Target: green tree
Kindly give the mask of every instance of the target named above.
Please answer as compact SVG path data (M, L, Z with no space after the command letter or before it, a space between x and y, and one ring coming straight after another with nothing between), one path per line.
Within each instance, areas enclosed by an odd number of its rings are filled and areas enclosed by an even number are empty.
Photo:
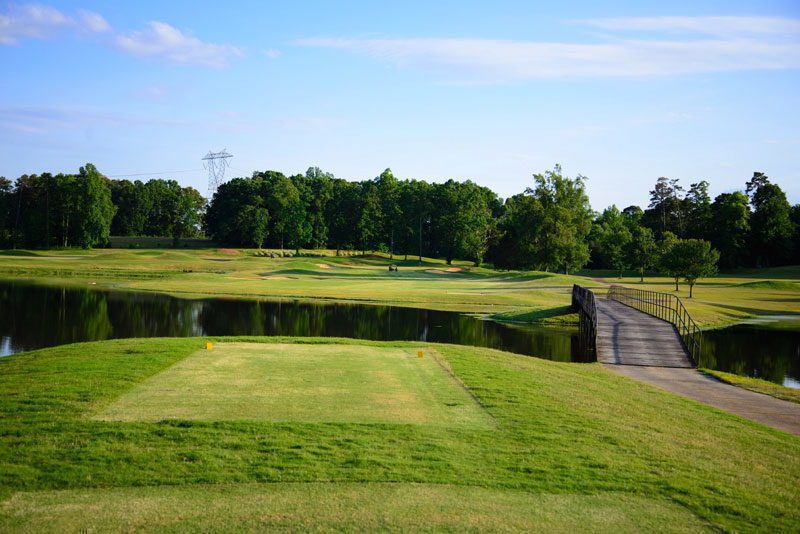
M305 174L310 192L310 197L307 202L308 221L311 229L311 243L314 249L326 248L329 238L329 228L327 216L328 211L327 206L331 202L334 192L334 176L330 173L324 172L317 167L310 167Z
M380 199L378 188L374 182L364 182L361 187L361 203L360 216L357 223L357 231L358 241L363 254L366 255L367 250L376 250L380 245L379 240L381 233L381 227L382 217Z
M674 257L680 276L684 278L689 285L690 289L689 299L693 297L693 287L698 279L715 275L717 271L716 265L719 259L719 254L716 250L711 248L711 244L707 241L692 239L680 240L673 245L670 252Z
M630 257L632 264L640 271L640 282L644 282L644 274L645 270L656 265L658 258L658 247L655 241L652 229L638 226L633 230L630 251Z
M682 275L682 260L679 253L680 251L675 247L680 240L675 235L670 232L665 232L664 239L660 242L659 249L659 253L658 268L665 274L673 278L675 283L675 291L679 291L679 281Z
M679 184L679 180L659 177L654 187L650 192L650 200L649 209L644 212L642 224L651 228L661 239L667 230L683 237L684 229L684 218L682 202L680 195L683 189Z
M697 183L691 184L689 190L686 194L683 200L683 210L685 214L686 222L686 232L688 236L700 239L706 239L709 235L711 224L712 215L711 202L708 192L709 183L704 180Z
M388 240L390 259L394 257L395 239L396 230L401 226L401 219L402 211L399 203L400 189L398 181L394 176L388 167L374 180L377 187L380 200L382 225L382 237Z
M739 267L745 263L747 254L747 242L750 229L750 210L747 197L740 190L732 193L724 193L717 196L711 206L711 221L709 234L714 247L720 251L720 264L725 268Z
M77 243L84 248L107 244L112 220L116 210L111 200L111 192L106 178L98 172L94 165L88 163L80 169L76 180L77 200L78 198Z
M586 238L591 228L592 212L585 190L585 177L579 175L573 179L563 176L560 165L556 165L552 171L534 175L535 187L526 189L526 194L531 195L537 200L540 207L532 248L536 262L544 271L563 266L566 273L581 267L588 261L589 253Z
M790 218L791 207L784 193L779 186L769 183L763 183L752 194L753 213L751 219L751 246L756 256L757 265L766 266L786 263L792 256L792 239L794 232L794 226Z
M619 272L618 277L622 278L624 269L628 267L630 263L630 254L629 250L632 239L631 233L625 222L624 217L615 205L612 205L603 212L596 222L598 229L598 238L600 249L610 265Z
M433 214L437 245L449 266L456 257L466 257L472 260L476 266L482 261L487 249L492 223L489 204L494 193L470 181L460 182L450 180L435 186L435 210Z
M242 241L255 246L260 250L268 232L269 214L266 208L250 205L246 205L237 215L237 225L242 236Z
M356 183L338 179L333 180L331 200L326 205L326 219L329 232L329 237L336 251L338 257L342 248L348 248L356 243L355 234L361 218L360 199L360 186Z

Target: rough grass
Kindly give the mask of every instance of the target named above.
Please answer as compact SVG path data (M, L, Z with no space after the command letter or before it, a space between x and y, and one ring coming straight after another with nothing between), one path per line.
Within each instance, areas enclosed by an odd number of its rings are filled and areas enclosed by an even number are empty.
M438 360L437 352L429 350L422 358L411 348L340 344L303 345L242 343L216 344L212 350L201 350L138 385L95 416L96 420L119 421L157 421L168 419L211 421L241 420L279 422L401 423L489 428L494 426L491 418Z
M714 532L709 526L686 509L668 500L627 495L533 494L524 491L464 486L403 483L287 483L283 484L238 484L55 491L18 494L3 506L6 518L0 518L0 527L5 532L25 532L55 531L63 533L93 531L182 532L189 531L216 532L292 531L425 532L455 531L460 532L542 532L571 534L577 532Z
M707 369L701 369L702 372L729 384L741 387L749 390L792 402L800 403L800 390L782 386L766 380L755 378L745 377L730 373Z
M112 527L160 530L201 530L204 518L216 514L209 529L238 524L244 530L282 521L287 529L371 530L377 520L413 530L422 518L433 517L432 528L455 529L484 527L534 530L537 522L568 525L572 531L650 531L656 523L670 530L709 528L719 531L793 531L800 522L797 487L800 480L800 439L605 371L599 365L550 362L487 349L430 344L494 420L494 428L417 424L167 420L156 422L97 421L89 419L140 385L196 353L207 339L174 339L120 340L62 346L0 358L0 530L76 530L90 519ZM287 344L286 352L311 346L335 344L416 350L418 343L322 339L258 338L209 339L215 342L271 342ZM405 508L390 497L413 495L414 484L424 485L420 504ZM254 512L265 498L277 503L261 516ZM215 508L213 496L228 491L232 497ZM304 483L308 497L286 483ZM458 488L436 492L441 485Z

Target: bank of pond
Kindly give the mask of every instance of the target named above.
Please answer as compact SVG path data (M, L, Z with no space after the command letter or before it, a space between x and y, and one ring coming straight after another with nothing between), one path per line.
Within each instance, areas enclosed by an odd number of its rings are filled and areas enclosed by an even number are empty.
M68 343L121 338L154 337L224 336L234 335L342 337L381 341L401 340L448 343L485 347L557 361L588 362L594 359L580 343L577 328L500 323L461 313L402 307L335 302L228 298L185 299L161 294L68 286L57 287L17 281L0 282L0 356ZM772 329L766 323L755 323L704 332L700 366L750 377L757 377L790 387L800 388L800 329Z

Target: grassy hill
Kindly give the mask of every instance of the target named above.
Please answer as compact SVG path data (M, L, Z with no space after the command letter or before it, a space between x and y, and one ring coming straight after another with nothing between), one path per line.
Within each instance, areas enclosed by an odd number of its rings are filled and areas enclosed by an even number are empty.
M218 338L212 351L204 351L205 338L119 340L62 346L0 358L0 530L6 532L106 530L181 531L326 530L412 530L605 531L792 531L799 523L800 439L605 371L599 365L550 362L487 349L448 345L305 338Z

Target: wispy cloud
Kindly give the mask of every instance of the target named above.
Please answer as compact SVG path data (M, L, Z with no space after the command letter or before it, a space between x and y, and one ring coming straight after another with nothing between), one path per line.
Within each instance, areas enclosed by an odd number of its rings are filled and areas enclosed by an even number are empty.
M35 4L15 5L11 4L5 14L0 14L0 44L11 45L16 45L23 39L46 39L58 37L64 29L70 29L95 33L110 31L110 25L100 14L80 9L76 17L66 15L57 9L45 5Z
M768 35L774 36L789 35L800 36L800 20L786 17L740 16L701 16L697 17L675 16L663 16L659 17L630 17L591 19L579 21L584 24L602 29L616 31L647 31L684 32L719 36Z
M267 49L263 50L263 54L269 58L271 59L275 59L281 56L281 52L279 50L269 48L271 49Z
M0 131L10 131L29 134L40 134L49 133L60 130L73 131L76 124L85 125L114 125L129 126L133 124L149 124L163 126L178 126L187 124L186 121L140 116L99 109L76 107L14 107L10 108L0 108Z
M504 81L528 79L579 77L632 77L762 69L800 69L800 33L794 32L800 20L784 18L751 18L752 26L747 35L721 36L747 22L735 17L667 17L642 19L602 19L585 22L592 26L610 30L666 30L678 28L704 34L704 38L672 40L659 36L648 39L627 39L612 37L603 42L587 44L475 39L380 39L308 38L295 41L295 45L345 50L403 67L410 66L430 67L451 75L474 77L477 81Z
M131 32L126 35L118 36L116 42L119 49L126 53L139 57L155 57L177 64L198 65L212 67L226 67L232 57L244 55L240 49L231 45L223 44L206 43L195 37L187 34L163 22L151 21L145 30Z

